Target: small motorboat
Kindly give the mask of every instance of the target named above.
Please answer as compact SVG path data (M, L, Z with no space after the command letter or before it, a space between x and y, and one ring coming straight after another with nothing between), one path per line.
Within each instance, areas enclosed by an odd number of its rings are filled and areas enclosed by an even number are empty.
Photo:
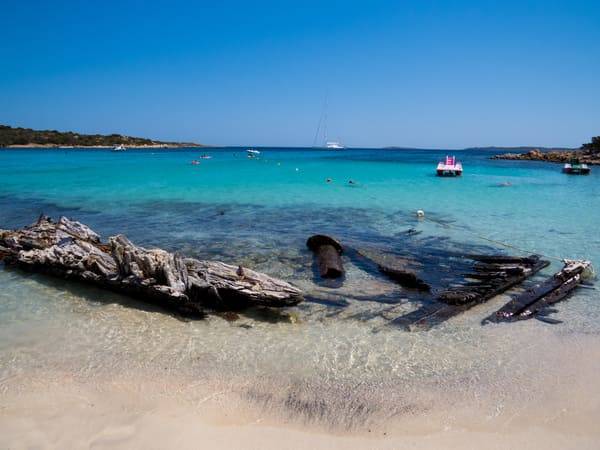
M260 155L260 151L252 149L248 149L247 152L247 157L250 158L255 158L259 156Z
M446 156L445 161L438 163L436 171L437 176L443 176L450 177L461 176L463 171L462 164L456 160L455 156Z
M211 159L212 157L212 156L205 154L202 155L198 158L203 159Z
M114 152L121 152L126 151L126 149L124 145L122 144L120 144L116 146L111 150Z
M200 163L200 161L198 160L192 160L191 163L191 165L199 165Z
M580 163L579 159L574 158L570 162L565 164L563 168L563 173L575 175L588 175L591 170L587 164Z

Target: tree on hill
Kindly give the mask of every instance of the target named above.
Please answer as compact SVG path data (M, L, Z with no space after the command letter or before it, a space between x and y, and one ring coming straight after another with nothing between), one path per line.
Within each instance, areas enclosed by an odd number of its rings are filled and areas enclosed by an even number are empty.
M581 148L584 152L592 154L599 153L600 153L600 136L596 136L592 138L590 143L583 144Z
M35 130L26 128L12 127L0 124L0 148L15 145L37 145L60 146L113 146L121 144L132 145L170 144L178 146L197 146L197 144L189 143L174 143L155 141L145 138L140 138L122 135L118 134L104 135L95 134L91 135L69 132L62 132L55 130Z

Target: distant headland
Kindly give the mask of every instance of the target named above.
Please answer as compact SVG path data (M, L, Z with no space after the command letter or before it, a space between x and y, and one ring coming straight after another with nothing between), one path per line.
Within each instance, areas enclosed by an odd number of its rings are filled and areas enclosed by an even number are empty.
M202 144L187 142L168 142L116 134L105 135L95 134L85 134L73 132L62 132L54 130L38 130L0 125L0 148L94 148L111 148L120 145L130 148L170 148L193 147L202 147Z
M534 150L539 150L543 152L566 151L572 151L577 150L576 148L560 147L552 147L530 146L517 146L513 147L495 146L488 146L484 147L469 147L462 150L469 151L505 151L519 153L528 152Z
M567 162L573 159L577 159L582 163L600 165L600 136L591 138L591 142L584 144L578 149L554 149L532 148L523 153L505 153L492 156L491 159L520 160L526 160L541 161L561 163Z

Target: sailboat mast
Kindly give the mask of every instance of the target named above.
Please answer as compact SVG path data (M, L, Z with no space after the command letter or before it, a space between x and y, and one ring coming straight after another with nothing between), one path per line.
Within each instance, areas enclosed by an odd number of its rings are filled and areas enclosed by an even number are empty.
M325 146L327 139L327 113L328 99L328 95L326 94L324 101L322 110L319 119L318 123L313 142L313 147L321 146ZM321 131L323 134L323 139L322 143L318 144L318 142L321 137Z
M323 114L322 112L319 118L318 124L315 135L313 141L313 147L316 147L317 145L318 140L320 136L321 126L323 119Z
M327 140L327 116L328 100L326 95L325 101L324 112L324 116L323 135L323 146L326 146Z

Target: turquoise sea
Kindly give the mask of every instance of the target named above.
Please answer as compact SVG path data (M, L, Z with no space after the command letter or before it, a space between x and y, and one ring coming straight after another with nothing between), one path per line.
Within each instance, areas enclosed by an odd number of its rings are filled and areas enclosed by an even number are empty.
M420 298L346 258L345 283L326 283L315 278L305 240L313 233L329 234L355 246L402 254L403 250L433 247L516 253L477 237L503 241L523 250L563 258L586 258L600 268L600 169L587 176L566 176L556 164L489 160L494 151L351 149L340 151L264 148L257 159L247 159L244 147L172 150L129 150L121 154L102 150L0 150L0 228L24 227L42 213L55 217L63 215L85 222L105 238L118 232L145 246L158 246L197 257L243 264L295 283L307 293L307 302L280 314L249 310L232 323L217 316L188 322L109 292L8 269L0 270L0 381L33 374L69 372L80 378L162 372L185 379L246 379L243 398L256 406L332 426L359 427L366 423L396 420L408 405L424 414L440 405L476 402L490 414L527 414L527 408L537 408L556 386L573 385L576 367L585 372L587 354L597 353L600 330L600 292L581 288L572 298L557 305L558 326L531 320L518 323L480 326L481 319L508 301L506 294L427 331L413 332L394 326L393 319L416 308ZM435 165L448 153L456 155L466 169L463 178L445 179L435 177ZM356 412L353 395L369 407ZM412 228L422 232L413 240L403 232ZM542 275L550 274L561 266L555 260ZM429 220L418 220L414 213L421 208ZM202 154L212 155L197 165L190 164ZM303 402L289 402L290 394Z

